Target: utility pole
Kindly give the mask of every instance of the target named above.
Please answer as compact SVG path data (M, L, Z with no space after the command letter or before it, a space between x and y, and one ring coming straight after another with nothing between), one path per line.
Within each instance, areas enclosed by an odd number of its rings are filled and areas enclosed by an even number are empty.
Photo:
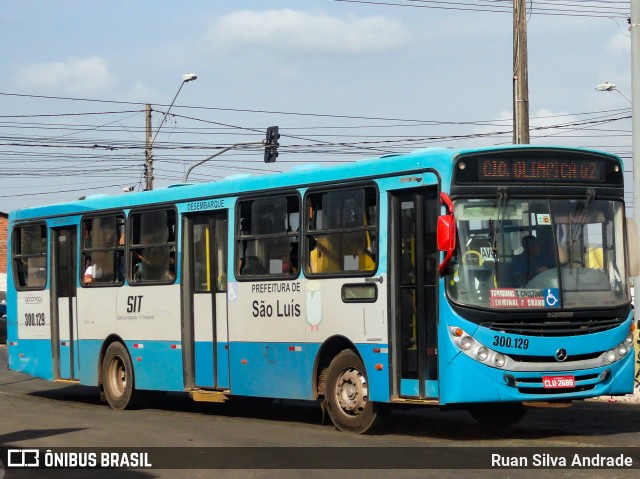
M182 82L166 112L165 112L161 121L152 137L152 129L151 114L152 110L150 104L146 104L145 110L146 114L146 130L145 153L145 166L144 170L145 184L145 191L153 190L154 170L153 164L154 162L153 153L152 149L156 138L179 94L185 83L187 83L195 80L199 77L194 73L187 73L182 76Z
M145 164L144 169L145 187L145 191L149 190L153 190L153 182L154 178L153 171L153 162L152 139L152 110L150 104L146 104L145 109L146 126L145 145Z
M631 43L632 99L632 132L633 178L633 216L636 222L640 222L640 0L631 0L631 16L630 21Z
M513 44L513 144L530 144L529 127L529 109L528 86L527 45L526 14L526 0L514 0L514 21Z

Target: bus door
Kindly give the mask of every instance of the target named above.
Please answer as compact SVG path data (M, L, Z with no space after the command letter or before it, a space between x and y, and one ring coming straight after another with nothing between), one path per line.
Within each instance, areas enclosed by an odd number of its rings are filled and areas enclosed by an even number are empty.
M229 389L229 358L227 312L227 263L228 219L226 210L194 216L185 217L183 252L183 302L184 306L183 323L185 378L185 387L190 388L195 387L219 389Z
M55 371L53 376L57 379L65 379L74 380L78 378L80 366L79 361L77 311L76 303L77 267L77 228L73 226L53 230L53 251L51 273L52 337L52 349L54 357Z
M392 395L396 397L425 399L438 397L437 340L437 314L438 254L436 242L437 218L440 210L437 187L423 189L412 189L392 194L390 204L391 231L389 252L392 300L390 304L391 332L391 342L390 347L393 360Z

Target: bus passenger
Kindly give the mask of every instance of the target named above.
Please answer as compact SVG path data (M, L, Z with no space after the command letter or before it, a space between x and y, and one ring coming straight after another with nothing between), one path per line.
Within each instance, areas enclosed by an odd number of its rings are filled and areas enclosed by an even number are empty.
M132 250L131 253L133 267L133 271L132 278L134 282L139 282L143 280L143 265L147 262L141 254L139 250Z
M96 264L91 262L91 257L87 257L86 265L86 269L83 278L83 284L89 284L100 277L102 272L100 268Z
M556 267L555 263L555 259L549 257L547 253L543 249L540 240L535 236L530 235L523 237L522 242L523 250L522 254L515 256L513 266L513 274L523 285L538 274L551 268Z
M174 281L176 276L176 268L175 255L175 251L170 251L169 256L169 266L167 271L167 275L166 279L170 281Z

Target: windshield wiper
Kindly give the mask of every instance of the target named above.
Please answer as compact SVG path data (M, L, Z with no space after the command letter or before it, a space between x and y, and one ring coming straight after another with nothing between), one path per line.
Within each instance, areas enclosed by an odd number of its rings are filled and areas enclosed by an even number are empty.
M502 230L508 197L508 192L506 187L500 187L497 191L498 200L495 224L493 220L489 220L491 250L494 261L494 271L496 282L499 285L498 270L499 255L498 252L498 239L502 232Z
M501 235L508 198L508 192L506 187L499 188L497 193L498 197L497 211L495 225L491 219L490 222L490 229L492 253L495 261L497 261L498 255L498 237Z
M569 217L569 229L567 237L568 261L569 265L573 263L574 246L579 239L581 239L584 229L582 226L586 223L589 217L590 210L593 204L596 194L594 189L588 189L585 201L581 209L579 207L573 222L570 214Z

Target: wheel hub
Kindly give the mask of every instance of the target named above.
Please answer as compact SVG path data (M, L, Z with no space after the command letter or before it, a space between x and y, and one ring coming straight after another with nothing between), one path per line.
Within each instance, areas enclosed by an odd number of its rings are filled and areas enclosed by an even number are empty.
M368 400L368 386L364 375L356 369L346 369L340 376L336 385L336 395L337 401L343 412L349 415L359 415L364 409Z
M110 382L114 391L120 396L123 394L126 388L127 380L127 372L123 361L118 357L113 359L110 367L111 371L110 378Z

